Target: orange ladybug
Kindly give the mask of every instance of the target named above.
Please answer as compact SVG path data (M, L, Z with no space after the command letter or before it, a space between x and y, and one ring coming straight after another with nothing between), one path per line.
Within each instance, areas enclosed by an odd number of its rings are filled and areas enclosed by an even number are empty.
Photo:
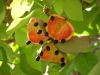
M27 44L31 44L29 43L38 44L44 44L42 43L48 39L49 38L45 35L46 33L45 29L43 25L44 24L45 26L45 23L41 20L38 18L32 18L28 21L30 22L27 24L27 32L28 30L27 35L29 40L25 43Z
M62 67L65 66L65 65L67 61L65 57L63 52L59 51L55 46L54 43L50 42L51 43L47 43L42 46L42 49L36 58L36 62L37 61L41 60L39 59L52 62L61 64Z
M67 22L69 21L65 18L59 15L55 14L51 15L50 15L47 21L46 31L50 34L48 35L56 41L54 42L61 41L63 44L65 41L66 40L72 39L71 38L74 32L74 29L70 22Z

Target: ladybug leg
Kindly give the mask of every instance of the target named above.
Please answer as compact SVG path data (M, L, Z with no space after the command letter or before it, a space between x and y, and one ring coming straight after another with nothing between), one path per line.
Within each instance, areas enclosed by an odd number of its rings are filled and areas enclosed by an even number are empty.
M28 45L32 42L29 40L27 42L26 40L26 45Z
M62 64L61 62L61 67L64 67L65 65L64 61Z
M65 39L63 39L62 38L61 43L65 43Z
M36 58L36 61L39 61L40 59L40 57L38 55Z

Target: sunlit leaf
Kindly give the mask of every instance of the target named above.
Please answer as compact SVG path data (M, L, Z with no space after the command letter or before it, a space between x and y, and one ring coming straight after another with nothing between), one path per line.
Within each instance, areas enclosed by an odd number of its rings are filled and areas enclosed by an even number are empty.
M30 14L23 18L18 18L14 20L13 21L6 31L8 34L11 34L24 25L26 25L26 22L27 24L30 18L30 16L31 18L34 13L34 9Z

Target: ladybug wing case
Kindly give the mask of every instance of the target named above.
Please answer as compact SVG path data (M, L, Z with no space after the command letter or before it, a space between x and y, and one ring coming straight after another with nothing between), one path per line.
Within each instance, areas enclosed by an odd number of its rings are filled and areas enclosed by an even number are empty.
M47 23L46 32L47 30L50 35L50 37L55 39L59 41L63 39L69 40L72 36L74 32L74 29L72 25L68 22L66 18L63 17L56 14L54 14L50 16L49 17L47 21Z
M29 41L25 44L29 44L31 42L34 44L39 44L40 43L41 44L46 40L49 38L46 36L45 35L45 29L43 25L45 23L43 21L37 18L31 18L28 24L27 25L27 30L28 30L27 34Z
M51 42L46 44L45 43L42 47L42 50L41 51L38 55L36 59L38 61L40 59L52 62L61 64L61 66L64 66L65 65L67 61L65 57L64 53L63 53L57 49L53 43Z

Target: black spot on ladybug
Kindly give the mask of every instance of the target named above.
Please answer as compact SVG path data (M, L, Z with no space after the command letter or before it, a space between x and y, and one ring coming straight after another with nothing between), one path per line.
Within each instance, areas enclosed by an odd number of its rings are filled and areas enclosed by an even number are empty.
M46 27L47 25L47 23L44 23L43 26Z
M54 40L53 43L56 44L58 43L58 40Z
M38 26L38 22L36 22L35 21L34 26Z
M46 46L46 48L49 52L50 51L50 47L48 46Z
M60 60L61 62L65 62L63 61L65 60L63 56Z
M59 51L57 49L55 52L55 55L58 55L59 53Z
M45 32L45 36L48 36L49 35L48 32Z
M61 67L64 67L65 65L64 61L62 64L61 62Z
M28 40L26 43L26 45L28 45L32 42Z
M62 38L61 43L65 43L65 39L63 39Z
M42 32L42 30L38 30L37 34L41 34Z
M40 57L38 55L36 58L36 61L39 61L40 59Z
M54 20L54 16L51 16L50 19L51 20L53 21Z
M40 55L41 56L43 56L43 52L41 50Z
M43 44L43 43L42 39L39 43L39 44Z

